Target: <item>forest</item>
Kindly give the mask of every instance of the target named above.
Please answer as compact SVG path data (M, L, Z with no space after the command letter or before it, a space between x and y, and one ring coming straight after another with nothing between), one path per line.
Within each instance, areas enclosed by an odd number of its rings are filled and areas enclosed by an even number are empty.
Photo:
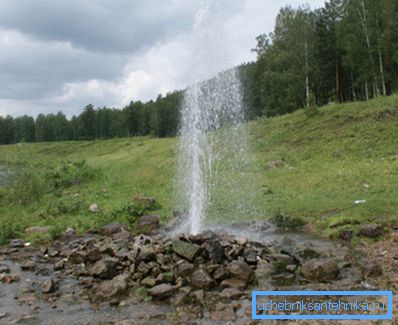
M398 21L395 16L398 11L398 0L329 0L322 8L311 10L305 6L294 8L288 6L281 9L276 19L274 32L257 36L254 51L257 56L257 61L243 64L238 67L242 85L243 100L246 107L247 119L254 119L260 116L274 116L289 113L302 108L316 112L316 107L332 103L369 100L381 96L391 95L398 90ZM183 90L178 90L145 103L133 101L124 108L95 107L91 104L87 105L80 115L68 119L61 111L56 114L40 114L35 118L27 115L16 117L8 116L0 117L0 144L9 144L21 142L30 142L103 139L138 136L169 137L178 134L179 112L183 98Z

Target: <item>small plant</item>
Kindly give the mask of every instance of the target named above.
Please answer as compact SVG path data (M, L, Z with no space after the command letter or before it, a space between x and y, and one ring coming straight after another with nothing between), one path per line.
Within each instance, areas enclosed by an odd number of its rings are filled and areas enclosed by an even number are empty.
M16 237L18 232L17 226L16 226L15 222L10 219L2 219L4 220L0 220L0 245L2 245L7 244L9 240Z
M304 221L300 218L296 217L292 217L288 215L280 213L277 214L270 220L279 227L288 230L293 230L301 227L304 225Z

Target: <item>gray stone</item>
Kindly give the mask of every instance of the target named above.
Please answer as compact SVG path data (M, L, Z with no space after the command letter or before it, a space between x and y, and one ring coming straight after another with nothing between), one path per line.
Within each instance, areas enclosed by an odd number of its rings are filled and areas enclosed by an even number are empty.
M194 264L184 261L183 262L178 264L177 267L177 275L182 277L186 277L191 275L193 273L194 269Z
M233 261L227 265L227 270L230 275L235 278L243 280L248 284L249 283L253 280L254 276L254 272L252 268L246 263L242 261Z
M42 283L41 288L43 293L51 293L55 291L56 287L56 282L52 279L47 279Z
M267 161L266 167L265 165L266 170L270 171L275 169L278 168L282 167L286 164L281 160L273 160L268 162Z
M127 288L128 275L126 274L122 274L115 277L111 280L104 281L99 284L95 289L95 299L101 301L108 300L122 295L126 292Z
M322 253L317 250L314 248L307 246L301 246L296 250L296 254L302 258L304 259L308 259L317 258L322 256Z
M234 287L224 288L220 295L222 297L231 300L239 299L243 294L244 293L240 290Z
M325 282L337 279L339 275L339 268L337 262L333 259L314 259L307 261L302 265L301 270L302 275L308 279L314 281Z
M238 279L226 279L222 281L220 285L221 288L226 288L231 287L243 290L244 289L246 288L246 283L244 280Z
M25 241L24 241L20 239L14 239L10 241L9 246L12 248L21 248L25 246Z
M105 278L103 279L112 278L116 273L116 267L118 260L115 258L113 258L108 255L104 255L101 259L96 262L89 270L89 272L92 276L96 277Z
M370 225L365 225L361 226L360 230L360 234L365 237L375 238L380 236L384 235L385 232L383 228L379 225L374 225L368 224Z
M98 213L100 210L98 205L96 204L91 204L89 208L89 211L93 213Z
M173 294L174 290L175 292L175 287L169 284L160 284L148 290L148 294L156 298L162 299L168 297Z
M211 240L206 241L203 245L210 259L216 262L217 263L221 263L224 257L224 250L222 246L218 240L214 239L209 239Z
M122 231L122 229L126 228L123 224L117 223L113 223L104 226L99 229L99 234L103 235L104 236L110 236L114 234L118 233Z
M244 250L243 255L247 263L253 264L257 262L257 254L255 250L250 248L248 248Z
M150 234L159 229L159 220L160 220L159 216L155 215L145 215L141 217L140 217L136 225L136 230L138 233L145 234Z
M48 227L42 226L44 227L37 226L33 226L35 227L30 227L25 229L25 233L28 234L37 234L41 235L48 234L50 228Z
M212 285L213 281L209 274L206 271L202 270L198 270L194 272L191 277L191 286L195 288L204 289L208 289Z
M195 257L200 253L201 248L199 245L180 240L174 240L172 244L172 248L174 252L186 259L190 261L193 261Z

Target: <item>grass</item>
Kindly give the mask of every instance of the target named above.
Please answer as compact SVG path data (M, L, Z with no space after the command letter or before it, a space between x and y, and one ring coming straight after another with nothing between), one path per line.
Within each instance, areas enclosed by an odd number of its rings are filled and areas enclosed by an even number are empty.
M371 101L338 105L333 104L320 108L317 115L308 118L303 109L291 114L268 119L262 118L248 124L250 144L255 160L256 181L255 186L260 193L257 205L262 209L261 218L266 219L282 213L303 219L315 231L328 236L338 236L340 231L348 228L356 230L361 223L378 222L386 226L398 223L398 95ZM115 212L130 204L134 195L154 196L161 206L155 213L160 215L162 221L166 221L172 214L174 204L173 195L173 181L177 139L130 138L88 142L67 142L24 144L0 146L0 163L13 166L28 166L29 173L37 178L32 191L41 194L26 204L8 198L9 194L0 189L0 243L14 236L24 236L24 229L34 225L51 226L50 236L55 236L69 226L81 232L98 227L115 219ZM72 184L58 190L34 191L35 187L41 188L41 181L47 177L47 170L55 170L66 161L83 161L91 168L93 175L87 182ZM269 160L284 160L285 166L269 171L264 167ZM102 211L97 214L89 213L88 208L91 203L97 203ZM357 200L366 200L365 204L353 204Z

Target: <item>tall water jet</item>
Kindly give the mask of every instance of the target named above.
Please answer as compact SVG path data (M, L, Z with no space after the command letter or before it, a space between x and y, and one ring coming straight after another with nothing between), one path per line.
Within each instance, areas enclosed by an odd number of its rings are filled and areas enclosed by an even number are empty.
M197 234L214 221L239 220L246 217L252 217L256 210L255 177L252 167L247 140L244 108L240 83L237 69L228 69L215 77L204 81L193 80L193 84L185 92L181 110L179 151L177 169L177 209L181 210L186 216L186 221L178 231ZM197 69L198 73L194 74L196 78L205 76L204 72L211 72L214 60L227 59L226 52L219 48L211 48L220 43L213 37L223 33L213 25L217 14L217 1L204 1L202 9L197 16L195 28L197 54L193 61L193 70Z

